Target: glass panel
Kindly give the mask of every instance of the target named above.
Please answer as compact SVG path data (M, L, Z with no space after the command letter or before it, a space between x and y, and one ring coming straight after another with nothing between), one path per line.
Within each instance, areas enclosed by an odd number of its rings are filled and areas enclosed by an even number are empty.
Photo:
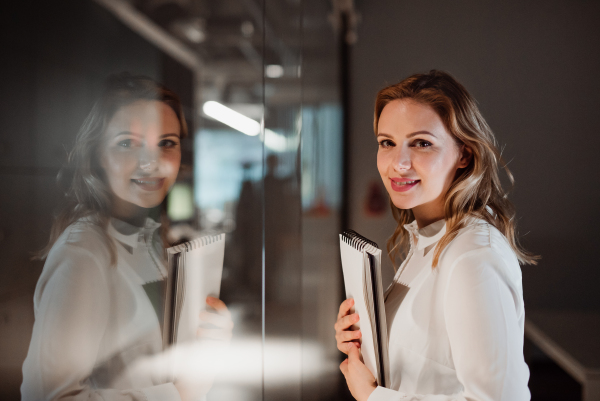
M302 372L303 378L302 399L318 400L345 399L341 396L346 394L345 383L339 369L341 354L337 349L332 333L342 295L342 282L339 255L339 242L342 187L342 113L340 101L337 42L331 23L331 3L317 0L304 0L303 59L302 69L303 91L302 148L302 238L303 244L302 261Z
M94 392L109 400L115 388L134 398L145 392L161 399L185 398L215 400L322 400L334 398L340 381L339 358L331 332L341 294L337 239L341 198L341 119L334 34L328 19L331 3L318 0L212 0L203 2L174 0L66 0L58 2L15 2L10 20L2 26L2 46L12 63L2 63L2 91L9 100L0 112L3 134L0 140L1 218L0 223L0 399L25 399L36 399L71 391L84 398ZM225 233L225 248L220 293L234 324L230 342L207 339L216 332L210 323L197 323L199 339L162 348L171 324L165 323L170 283L176 265L162 257L165 248L194 238ZM53 251L45 260L31 257L46 246ZM158 84L163 84L181 100L166 99ZM228 318L212 318L217 327L227 327ZM198 294L188 291L174 301L189 300ZM185 124L190 135L178 143Z
M264 205L262 185L264 152L261 124L264 112L262 55L263 51L262 16L261 8L252 2L228 1L221 4L211 2L212 11L207 26L214 28L214 35L206 41L207 57L201 74L200 103L200 126L195 138L194 184L199 226L203 232L226 232L228 236L221 287L221 295L231 312L235 326L229 351L224 361L224 368L217 377L207 397L208 400L263 400L263 225Z
M265 297L264 400L299 400L301 396L301 326L302 322L301 285L301 182L300 178L301 122L301 40L302 4L298 1L266 0L264 25L265 35L265 114L264 118L265 164L264 187L265 215L264 238L265 260Z

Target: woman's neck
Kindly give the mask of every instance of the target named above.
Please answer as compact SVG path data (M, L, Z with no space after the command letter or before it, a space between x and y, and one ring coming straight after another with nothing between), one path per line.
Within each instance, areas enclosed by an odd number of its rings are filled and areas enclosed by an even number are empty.
M113 206L111 210L111 216L117 219L127 223L133 226L140 227L145 226L146 220L149 214L149 209L143 208L141 207L121 199L115 196L113 199Z
M418 228L420 229L440 220L445 219L445 215L443 203L438 200L431 202L417 206L412 209L413 214L417 223Z

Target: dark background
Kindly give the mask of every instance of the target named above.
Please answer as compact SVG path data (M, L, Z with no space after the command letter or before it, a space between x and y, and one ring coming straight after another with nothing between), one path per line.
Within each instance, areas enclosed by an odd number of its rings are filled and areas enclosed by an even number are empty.
M373 135L372 118L374 99L378 90L415 73L438 69L448 71L464 84L476 99L484 116L494 131L516 180L516 185L511 197L517 209L519 230L524 247L543 256L538 266L522 267L526 309L548 308L600 310L600 267L598 255L600 189L598 167L600 143L600 28L600 3L593 1L467 1L453 2L431 1L362 1L358 3L362 18L352 59L352 78L350 189L352 226L383 244L395 227L388 213L380 218L367 218L363 212L366 189L370 181L379 179L376 167L376 142ZM388 279L393 272L390 266Z

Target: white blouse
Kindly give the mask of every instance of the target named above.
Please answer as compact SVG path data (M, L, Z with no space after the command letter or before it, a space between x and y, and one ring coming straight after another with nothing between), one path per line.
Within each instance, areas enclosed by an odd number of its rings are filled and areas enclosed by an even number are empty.
M23 400L142 400L146 401L181 400L174 385L163 378L158 378L148 374L136 372L134 364L142 358L156 355L162 351L162 341L159 320L143 285L163 278L166 274L161 258L152 244L156 242L155 232L159 224L148 218L145 227L125 235L116 230L112 224L125 223L113 221L107 231L116 245L117 255L117 266L110 266L110 255L98 228L85 221L79 221L68 227L58 239L49 254L37 285L34 297L35 322L28 354L23 366L23 380L21 391Z
M443 251L436 269L431 269L435 246L446 231L445 221L441 220L420 230L414 221L404 227L411 233L409 254L387 291L385 303L389 336L390 388L377 387L368 401L422 400L433 401L465 400L474 401L512 401L531 400L528 387L529 371L523 357L524 313L521 272L517 258L503 235L494 227L482 220L470 218L467 224Z

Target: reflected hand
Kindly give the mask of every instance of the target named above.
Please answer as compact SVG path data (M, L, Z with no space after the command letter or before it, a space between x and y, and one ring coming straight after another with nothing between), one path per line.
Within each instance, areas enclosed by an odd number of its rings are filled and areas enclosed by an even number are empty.
M209 339L225 341L229 341L232 336L232 331L234 324L231 318L231 314L223 301L209 295L206 300L207 305L213 308L217 312L201 311L200 314L200 322L201 324L196 333L198 339Z
M351 297L340 304L339 312L334 327L336 333L335 337L337 342L337 348L343 353L347 354L352 344L355 344L358 349L360 346L360 340L361 334L360 330L351 330L350 327L359 321L359 317L357 313L349 313L353 305L354 307L354 300Z
M214 312L206 311L201 311L199 316L200 324L196 333L198 341L185 344L181 344L174 348L176 354L176 380L174 384L183 401L192 401L200 399L209 391L216 375L222 368L222 363L230 341L232 337L233 322L227 306L219 299L209 296L206 300L207 305L214 309ZM201 340L217 340L216 342Z
M366 401L374 390L377 388L377 383L375 378L368 368L363 363L360 358L359 351L353 342L349 344L348 358L340 364L340 369L344 375L349 389L354 398L358 401Z

